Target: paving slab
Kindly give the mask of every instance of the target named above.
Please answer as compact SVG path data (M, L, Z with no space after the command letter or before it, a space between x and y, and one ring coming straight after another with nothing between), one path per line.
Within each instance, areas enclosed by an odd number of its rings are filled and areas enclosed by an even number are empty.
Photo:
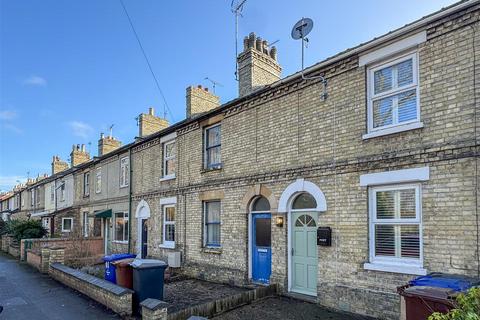
M216 320L260 320L271 319L294 320L298 319L307 320L362 320L373 319L358 315L333 311L322 307L317 304L281 296L268 297L225 313L213 318Z
M0 252L0 306L4 307L3 311L0 315L0 320L33 320L40 319L44 320L69 319L75 320L86 319L121 319L120 317L100 304L52 279L47 275L41 274L35 269L24 263L19 262L10 256Z

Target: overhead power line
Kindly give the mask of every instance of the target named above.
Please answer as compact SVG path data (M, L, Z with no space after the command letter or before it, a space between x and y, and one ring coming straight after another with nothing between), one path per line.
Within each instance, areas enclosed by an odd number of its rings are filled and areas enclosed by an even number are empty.
M163 100L164 104L164 118L166 113L165 110L166 109L170 115L172 122L176 122L166 100L165 96L161 88L148 58L142 44L138 35L128 12L125 5L124 6L123 0L119 0L122 6L130 25L133 32L135 36L139 46L147 64L153 78L157 88Z

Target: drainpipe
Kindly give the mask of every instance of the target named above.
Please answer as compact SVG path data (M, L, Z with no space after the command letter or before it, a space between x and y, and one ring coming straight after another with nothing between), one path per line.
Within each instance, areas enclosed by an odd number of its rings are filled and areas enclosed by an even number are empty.
M129 206L128 235L128 253L130 253L131 245L131 225L133 220L132 215L132 183L133 185L132 177L133 173L132 154L132 150L133 149L129 148L129 169L130 167L129 174Z

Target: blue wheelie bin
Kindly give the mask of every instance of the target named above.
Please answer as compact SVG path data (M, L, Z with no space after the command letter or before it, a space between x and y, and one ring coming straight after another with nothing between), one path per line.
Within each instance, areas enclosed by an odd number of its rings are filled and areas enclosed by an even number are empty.
M116 284L116 276L115 265L111 263L113 262L124 259L130 258L134 258L137 256L134 254L123 253L121 254L117 254L107 255L103 257L103 261L105 262L105 274L104 278L108 281Z

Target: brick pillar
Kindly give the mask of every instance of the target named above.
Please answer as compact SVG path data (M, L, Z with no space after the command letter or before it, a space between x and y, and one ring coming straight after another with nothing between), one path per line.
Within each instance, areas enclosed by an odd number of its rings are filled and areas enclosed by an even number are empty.
M142 309L141 314L142 312L142 320L168 320L167 309L168 304L166 302L156 299L148 298L141 302L140 305Z
M65 260L65 252L64 248L58 247L52 247L51 249L50 247L49 265L56 263L64 264Z
M42 273L48 273L49 267L50 252L50 248L42 248L41 251L41 259L39 267L39 271Z
M25 257L26 256L25 251L25 239L22 239L20 245L20 260L22 261L26 260Z

